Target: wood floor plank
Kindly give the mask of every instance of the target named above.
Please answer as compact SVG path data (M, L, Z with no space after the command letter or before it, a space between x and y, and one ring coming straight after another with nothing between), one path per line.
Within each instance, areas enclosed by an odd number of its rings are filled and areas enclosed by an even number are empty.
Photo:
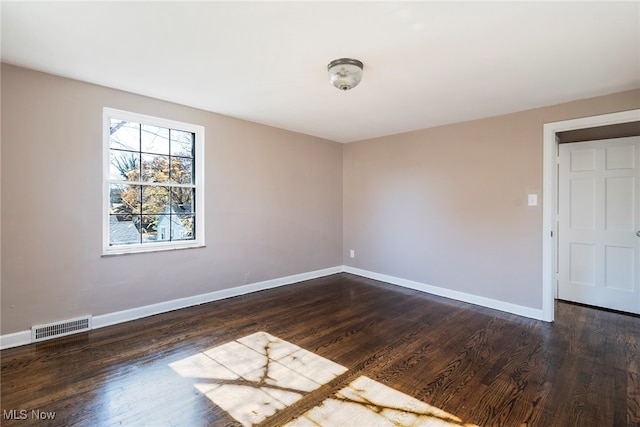
M556 322L550 324L430 295L349 274L343 273L179 310L55 340L1 351L0 389L2 425L81 426L171 426L237 426L242 424L219 403L201 392L202 387L218 387L221 380L184 376L172 367L200 354L206 362L207 352L262 331L344 367L344 372L310 390L258 422L262 426L281 426L330 402L376 414L393 410L380 403L347 401L336 396L364 376L413 402L421 401L448 414L437 418L458 425L465 423L487 426L556 426L639 427L640 419L640 317L556 301ZM255 383L255 390L273 380L268 357L262 383ZM35 420L34 414L55 413L55 419ZM351 425L363 425L356 418ZM27 420L18 419L26 412Z

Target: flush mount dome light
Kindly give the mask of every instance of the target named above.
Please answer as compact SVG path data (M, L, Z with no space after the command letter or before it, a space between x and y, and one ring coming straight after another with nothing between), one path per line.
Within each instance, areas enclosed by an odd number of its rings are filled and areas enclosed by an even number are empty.
M363 63L359 60L347 58L342 58L331 61L328 65L329 80L335 87L343 91L349 90L357 86L361 82L363 71Z

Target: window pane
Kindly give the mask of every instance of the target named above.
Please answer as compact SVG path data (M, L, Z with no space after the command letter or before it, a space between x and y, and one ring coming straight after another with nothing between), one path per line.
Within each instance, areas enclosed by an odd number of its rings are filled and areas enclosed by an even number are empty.
M161 215L142 215L141 218L142 242L152 242L157 241L157 237L158 223Z
M110 121L110 148L135 151L140 151L140 125L137 123L128 122L125 120L115 119L111 118Z
M155 214L159 215L164 214L169 214L169 189L165 187L153 186L143 186L142 195L142 214Z
M176 157L172 157L171 159L170 178L171 182L179 183L184 184L192 184L193 182L194 171L193 168L193 159L188 158Z
M169 157L167 156L148 154L141 154L142 162L142 180L148 182L167 182L169 179Z
M141 128L141 137L142 145L141 150L144 152L169 155L169 129L154 126L142 125Z
M172 215L172 240L193 240L195 235L194 230L195 219L195 215L191 214L179 214L177 215Z
M138 229L139 221L139 216L135 215L129 219L125 219L120 215L110 215L109 220L109 245L124 244L130 244L141 243L141 235Z
M194 213L194 196L195 190L191 188L171 187L171 204L176 214L190 213Z
M130 151L110 150L110 178L115 180L138 181L140 173L139 168L139 154Z
M190 132L175 130L171 129L171 147L170 154L173 156L179 156L192 158L193 156L194 139L195 135Z
M141 187L137 185L130 185L110 184L110 214L117 215L119 220L132 220L132 215L141 213Z

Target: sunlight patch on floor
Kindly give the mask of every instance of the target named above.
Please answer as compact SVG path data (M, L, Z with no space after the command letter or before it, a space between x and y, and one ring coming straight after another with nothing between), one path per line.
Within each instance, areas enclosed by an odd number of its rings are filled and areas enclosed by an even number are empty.
M251 426L261 423L279 411L294 404L307 394L345 373L347 368L302 348L264 332L258 332L169 364L171 368L183 377L192 379L197 389L244 426ZM288 427L312 426L319 427L344 426L396 426L400 427L419 426L473 426L464 423L457 417L364 376L360 376L335 394L289 423Z
M217 405L226 411L235 419L246 426L258 424L282 409L293 404L306 394L346 372L347 368L264 332L259 332L222 345L170 364L171 368L183 377L195 379L195 387Z

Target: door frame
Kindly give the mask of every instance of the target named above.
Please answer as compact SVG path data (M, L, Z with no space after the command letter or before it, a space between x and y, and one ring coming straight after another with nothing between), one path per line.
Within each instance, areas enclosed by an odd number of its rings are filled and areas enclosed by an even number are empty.
M640 109L548 123L543 125L543 213L542 236L542 320L549 322L554 322L554 302L556 295L555 289L557 266L557 240L558 232L557 227L558 205L557 207L558 187L557 165L558 159L558 141L556 133L560 132L616 124L640 121Z

